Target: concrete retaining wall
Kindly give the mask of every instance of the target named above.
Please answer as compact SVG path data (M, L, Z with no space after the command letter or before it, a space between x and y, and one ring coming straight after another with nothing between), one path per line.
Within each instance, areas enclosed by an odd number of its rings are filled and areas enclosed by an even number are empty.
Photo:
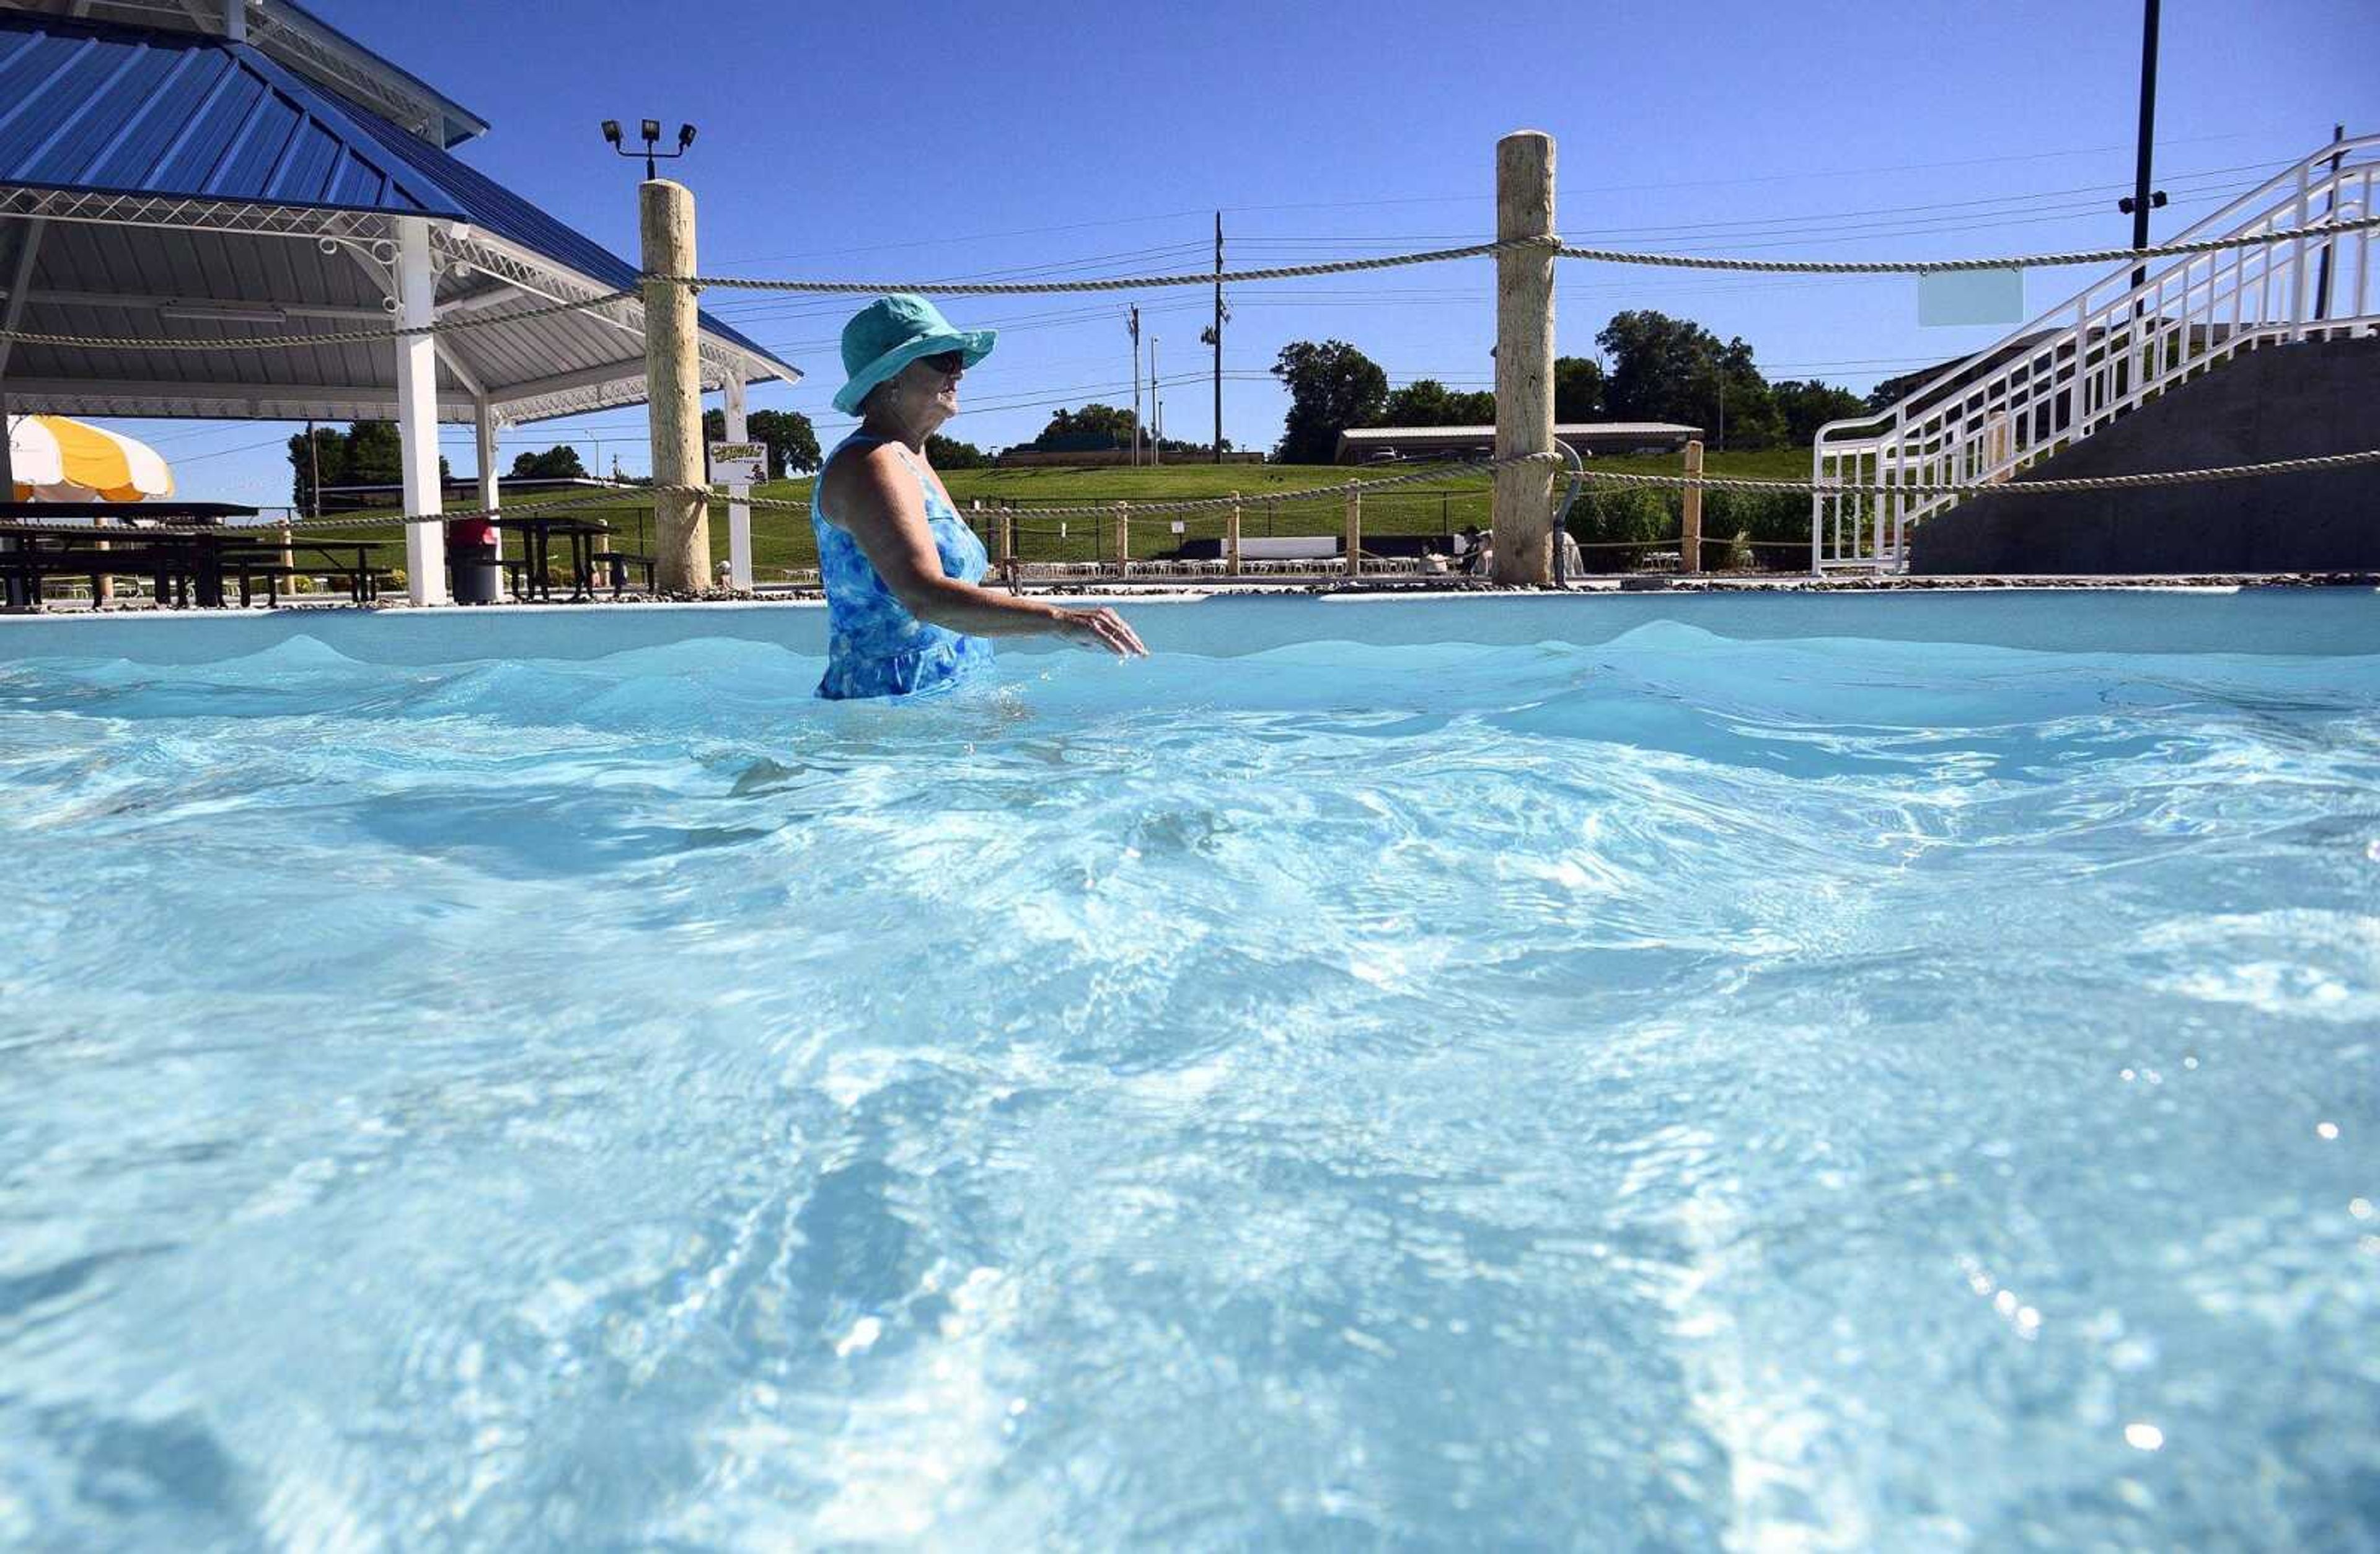
M2261 347L2159 397L2119 421L2026 472L2003 494L1976 500L1918 526L1912 537L1912 571L1923 574L2135 575L2380 570L2380 464L2338 471L2103 493L2022 495L2024 480L2152 472L2253 463L2380 447L2380 339L2365 338Z

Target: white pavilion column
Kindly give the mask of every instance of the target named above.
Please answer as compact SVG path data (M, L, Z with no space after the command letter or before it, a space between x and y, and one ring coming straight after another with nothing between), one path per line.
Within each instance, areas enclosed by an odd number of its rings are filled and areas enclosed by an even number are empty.
M401 335L395 343L404 506L407 514L431 514L443 511L443 488L439 466L435 342L430 334ZM431 261L429 224L417 217L398 220L397 284L400 324L408 327L431 324L434 317L435 272ZM420 606L447 601L443 525L413 522L406 526L407 591L410 601Z
M750 505L742 499L749 496L749 485L731 483L728 487L730 583L735 589L749 590L754 587ZM745 442L748 435L745 385L740 366L732 371L725 384L724 415L725 441Z
M476 398L476 436L479 476L479 505L486 510L500 507L500 478L497 461L497 430L492 404L484 394ZM501 561L503 539L500 527L492 527L490 532ZM500 565L497 591L500 598L503 592Z

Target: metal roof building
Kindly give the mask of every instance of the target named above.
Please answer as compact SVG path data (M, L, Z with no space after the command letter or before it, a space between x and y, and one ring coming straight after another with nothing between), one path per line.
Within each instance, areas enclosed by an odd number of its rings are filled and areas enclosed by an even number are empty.
M1334 463L1354 464L1425 455L1492 455L1496 431L1492 425L1466 426L1367 428L1342 431L1336 444ZM1554 435L1583 454L1674 453L1703 433L1699 427L1672 423L1645 422L1591 422L1557 425Z
M484 130L483 121L284 0L0 0L0 332L200 342L262 334L306 336L472 317L487 326L430 336L254 350L143 350L0 339L0 393L12 409L79 415L398 419L426 455L428 477L407 499L436 502L434 420L479 422L485 471L497 427L645 399L641 302L502 322L550 303L584 300L634 285L637 268L452 156L448 148ZM704 385L727 390L733 412L749 382L800 375L741 333L704 315L698 338ZM411 554L417 592L439 593L441 565Z

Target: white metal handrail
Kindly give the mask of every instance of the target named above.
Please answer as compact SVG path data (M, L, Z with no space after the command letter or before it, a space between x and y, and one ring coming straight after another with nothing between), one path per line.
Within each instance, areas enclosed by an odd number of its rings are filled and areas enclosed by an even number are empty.
M2184 256L2134 281L2131 264L2108 273L2021 329L1932 379L1887 409L1820 427L1813 448L1813 479L1822 488L1812 496L1811 569L1897 569L1905 565L1911 527L1963 499L1953 495L1853 489L2001 480L2091 434L2148 399L2244 350L2284 342L2380 333L2368 230ZM2328 143L2189 229L2179 240L2299 230L2373 213L2380 163L2380 134Z

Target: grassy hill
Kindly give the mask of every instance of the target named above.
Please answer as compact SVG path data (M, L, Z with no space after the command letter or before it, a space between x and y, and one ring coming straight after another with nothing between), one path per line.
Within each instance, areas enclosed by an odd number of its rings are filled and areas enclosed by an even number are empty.
M1343 484L1397 472L1391 467L1187 464L1139 468L990 468L944 472L944 482L964 514L1012 507L1016 513L1019 554L1027 561L1112 559L1112 524L1103 519L1033 517L1035 508L1207 498L1240 492L1244 535L1338 535L1343 527ZM1446 533L1489 521L1488 480L1475 473L1454 474L1364 498L1363 525L1366 536ZM1657 541L1677 533L1676 493L1589 488L1572 515L1571 528L1584 541ZM758 509L753 516L756 577L765 584L816 566L816 553L808 513ZM1726 498L1712 497L1706 532L1806 533L1807 498L1786 498L1730 518ZM1187 540L1221 536L1224 518L1220 513L1134 519L1131 553L1144 560ZM1810 468L1806 450L1709 455L1706 470L1715 475L1806 479ZM650 506L625 504L573 511L612 524L625 549L650 553ZM1645 473L1677 473L1682 462L1673 455L1597 459L1594 467ZM813 482L806 478L763 485L755 494L808 504ZM710 527L714 561L726 558L728 537L724 507L714 507ZM402 546L393 526L363 532Z

